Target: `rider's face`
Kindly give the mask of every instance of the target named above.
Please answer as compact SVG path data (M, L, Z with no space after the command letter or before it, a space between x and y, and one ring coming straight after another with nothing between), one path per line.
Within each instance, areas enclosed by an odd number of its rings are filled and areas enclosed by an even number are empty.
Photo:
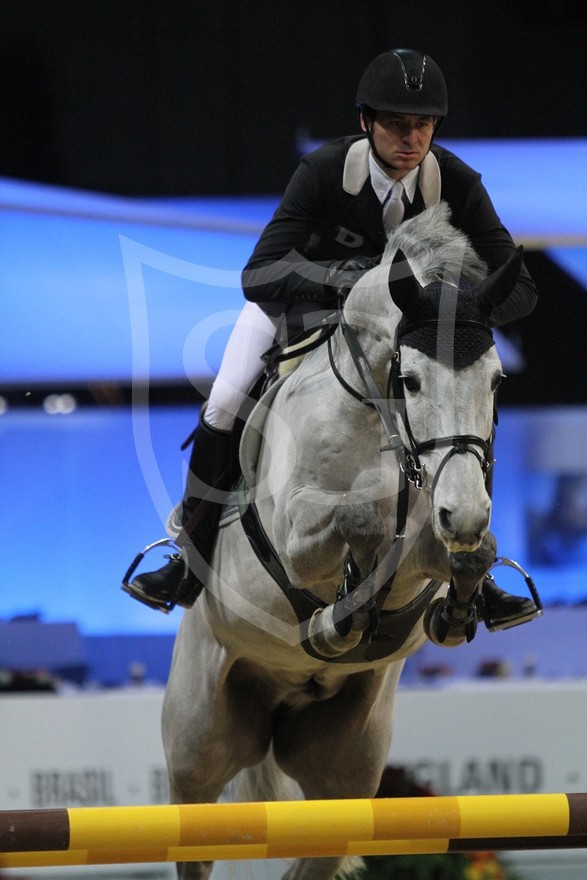
M365 120L362 116L361 123L363 130L367 130L367 124L371 131L376 150L385 162L393 166L393 170L382 166L384 171L393 179L399 179L421 163L429 150L437 121L436 117L394 113L378 111L373 120Z

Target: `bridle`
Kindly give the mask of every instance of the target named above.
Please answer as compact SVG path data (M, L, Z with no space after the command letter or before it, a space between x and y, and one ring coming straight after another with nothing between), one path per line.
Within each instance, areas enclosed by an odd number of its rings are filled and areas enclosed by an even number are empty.
M491 455L492 436L486 439L472 434L455 435L417 441L411 427L405 403L405 390L401 372L401 361L400 348L402 337L424 326L436 326L440 328L443 323L440 319L424 321L417 324L406 324L401 333L397 332L387 383L387 396L383 398L374 378L370 365L355 331L346 321L344 314L344 304L341 298L338 314L338 323L358 373L367 391L367 397L351 386L344 378L336 365L332 348L332 337L328 337L328 350L331 369L342 387L356 399L376 411L386 433L387 442L380 451L393 451L403 474L409 482L419 489L426 486L432 497L439 478L447 463L454 455L470 453L477 458L485 478L493 462ZM448 451L440 462L430 486L426 485L424 466L419 457L430 450L447 447ZM451 329L467 326L473 326L492 336L491 330L484 322L458 318L450 322ZM402 439L398 423L398 415L401 420L408 446ZM395 402L395 413L391 410L390 399Z

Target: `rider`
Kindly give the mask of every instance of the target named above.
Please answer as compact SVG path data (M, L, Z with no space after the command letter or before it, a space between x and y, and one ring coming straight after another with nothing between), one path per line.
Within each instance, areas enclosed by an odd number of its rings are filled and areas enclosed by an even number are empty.
M317 312L334 306L339 290L349 287L380 260L390 228L442 199L450 205L453 225L465 232L491 272L506 262L516 247L499 219L478 173L449 151L431 142L447 112L447 92L443 74L432 58L415 49L392 49L377 56L367 67L358 85L357 104L362 134L340 138L303 157L271 221L264 230L243 272L243 289L247 302L235 325L203 415L191 438L193 446L184 498L170 515L166 530L189 551L189 566L178 553L161 569L140 575L123 587L144 603L169 611L176 603L190 608L204 585L225 492L233 479L230 464L231 431L238 408L262 370L261 355L272 343L278 323L291 334L315 320ZM484 619L490 629L500 629L530 620L538 612L533 600L503 593L488 574L482 585ZM533 310L538 292L524 265L516 285L505 302L494 310L490 320L494 327L524 316ZM388 222L387 205L395 183L401 180L400 215Z

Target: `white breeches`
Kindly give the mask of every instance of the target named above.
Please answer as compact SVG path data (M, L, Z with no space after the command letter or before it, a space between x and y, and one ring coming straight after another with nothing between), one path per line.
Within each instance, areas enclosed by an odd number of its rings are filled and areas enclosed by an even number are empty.
M205 419L210 426L220 430L231 430L238 412L254 382L261 373L263 366L260 357L274 342L275 329L274 325L257 304L247 301L234 326L224 352L219 371L212 387L206 408Z

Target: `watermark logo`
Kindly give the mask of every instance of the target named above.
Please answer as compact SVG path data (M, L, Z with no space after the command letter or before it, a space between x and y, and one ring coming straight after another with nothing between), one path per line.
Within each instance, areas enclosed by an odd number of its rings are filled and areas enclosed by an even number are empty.
M261 468L255 498L267 510L282 511L272 525L276 544L294 548L282 561L297 587L305 585L304 565L309 581L329 580L338 558L341 576L346 541L350 547L355 526L369 534L370 524L359 521L372 516L374 526L383 516L390 527L382 533L381 556L388 552L393 538L394 498L398 495L399 473L395 461L382 463L381 425L365 406L354 421L343 418L358 402L369 403L369 397L349 346L344 344L344 333L339 333L327 359L325 353L310 384L308 375L288 387L288 405L272 410L269 429L259 420L260 449L268 450L274 464ZM158 463L151 432L149 394L152 336L161 329L149 325L147 278L153 271L194 285L198 292L215 300L215 291L237 291L242 303L241 271L217 269L177 258L121 236L121 242L131 318L133 391L133 431L136 451L145 482L162 523L178 499L171 498ZM373 269L372 282L348 299L348 319L366 344L367 358L372 358L380 388L385 389L381 374L393 353L394 337L392 317L395 321L389 288L412 272L405 260ZM254 576L246 579L234 558L217 571L208 567L206 587L236 616L292 645L300 642L300 629L292 614L288 622L273 614L268 591L277 589L257 562ZM419 439L434 440L428 433L434 424L442 436L465 433L461 400L456 400L454 374L440 381L447 365L436 363L432 354L433 370L428 365L428 390L421 381L416 392L409 391L400 404L412 417L420 410L420 422L414 419ZM216 309L213 304L184 334L184 369L188 352L205 352L210 339L217 331L247 319L247 309ZM438 323L447 328L448 348L453 348L456 306L453 288L443 283ZM407 527L406 550L420 537L428 515L428 498L421 496L412 507ZM313 283L320 268L306 261L300 269L293 253L273 267L274 278L295 271ZM223 559L252 552L241 530L230 530L223 546ZM186 372L196 391L206 397L199 371L187 367ZM243 376L253 357L261 372L260 353L253 348L242 355ZM240 385L239 395L246 397L246 382L236 375L231 393ZM478 423L475 395L468 394L472 402L468 418ZM399 424L403 444L413 443L406 424ZM487 435L491 418L491 399L480 400L481 409L488 411ZM274 328L268 322L263 343L269 342ZM482 479L477 475L470 486L482 489ZM271 267L260 272L265 281L272 271ZM433 397L442 386L442 401ZM390 409L396 408L396 401L386 401ZM457 431L449 423L461 421ZM429 355L417 352L416 359Z

